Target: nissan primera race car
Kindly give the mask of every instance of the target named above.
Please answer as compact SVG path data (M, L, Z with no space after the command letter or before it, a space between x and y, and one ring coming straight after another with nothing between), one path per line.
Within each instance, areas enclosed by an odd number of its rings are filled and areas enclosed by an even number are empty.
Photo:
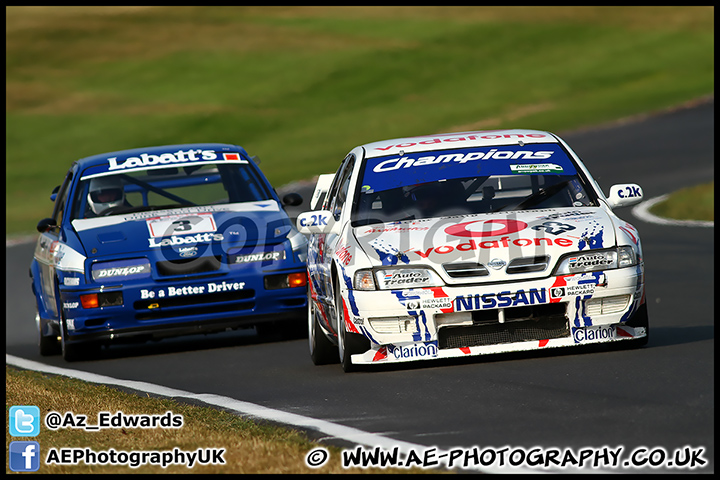
M297 220L298 231L310 235L308 255L309 339L311 356L316 365L340 360L346 372L359 365L457 357L621 341L645 344L648 332L642 251L637 229L614 215L612 208L636 204L644 195L637 184L613 185L607 198L576 154L556 135L531 129L445 134L381 141L352 149L334 175L320 175L312 202L325 198L321 209L302 213Z
M306 324L306 271L307 239L294 228L273 188L242 147L223 144L189 144L127 150L88 157L74 162L61 185L50 196L55 203L52 217L39 221L39 237L30 270L36 302L40 352L45 355L61 352L66 360L76 359L89 344L207 332L279 322L303 332ZM286 204L297 204L303 199L291 193L284 198Z

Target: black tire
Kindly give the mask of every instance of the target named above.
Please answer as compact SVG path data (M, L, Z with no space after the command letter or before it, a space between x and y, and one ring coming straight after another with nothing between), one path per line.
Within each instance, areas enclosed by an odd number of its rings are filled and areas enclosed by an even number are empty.
M641 338L628 341L630 347L641 347L647 345L649 339L650 331L647 304L647 302L639 307L638 311L634 314L632 318L628 320L626 324L633 327L644 327L646 331L646 336Z
M77 343L70 343L68 339L69 338L64 311L60 303L60 298L58 295L58 310L60 329L61 333L60 338L60 348L63 359L68 362L76 361L82 359L85 353L85 346Z
M337 317L338 333L338 354L342 367L345 372L352 372L360 370L359 366L352 363L351 356L355 354L366 352L370 347L369 340L362 335L345 331L345 326L344 311L338 281L334 285L335 309Z
M310 354L312 360L315 365L322 365L338 363L338 351L334 344L328 339L315 319L315 307L310 294L310 288L308 288L308 338Z
M81 359L81 347L77 344L68 343L68 336L65 318L63 313L60 321L61 335L61 350L62 356L65 361L70 362L76 361Z
M55 334L48 336L44 334L46 327L46 323L40 318L39 313L36 312L36 321L38 332L38 342L39 352L41 356L53 356L61 353L61 347L56 335Z

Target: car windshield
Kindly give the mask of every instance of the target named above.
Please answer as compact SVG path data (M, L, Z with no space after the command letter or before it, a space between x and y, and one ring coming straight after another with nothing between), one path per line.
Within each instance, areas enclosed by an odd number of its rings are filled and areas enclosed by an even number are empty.
M272 198L264 183L253 168L247 163L207 163L193 166L143 169L132 169L116 173L108 174L103 167L92 167L86 170L75 191L72 218L89 218L134 212L186 207L258 201Z
M574 162L558 144L529 144L413 153L366 159L362 168L352 215L352 226L445 216L505 211L566 207L597 206L597 198Z

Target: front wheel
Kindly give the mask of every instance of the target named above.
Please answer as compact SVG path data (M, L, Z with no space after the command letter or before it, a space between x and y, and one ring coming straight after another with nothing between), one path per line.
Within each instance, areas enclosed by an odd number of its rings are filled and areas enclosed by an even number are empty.
M337 351L335 347L317 324L315 313L316 308L312 299L309 286L308 291L308 336L310 355L312 360L315 365L322 365L336 363L338 362Z
M62 356L65 361L70 362L78 360L81 358L81 349L78 344L74 344L68 343L68 336L66 323L64 314L62 312L60 315L60 321L61 339L60 343Z
M334 292L335 298L335 309L337 317L338 335L338 353L342 367L345 372L351 372L359 370L359 366L352 363L351 359L352 355L365 352L371 347L368 339L362 335L355 333L347 332L346 325L347 321L342 296L340 292L339 283L336 283Z
M345 372L350 372L354 371L358 368L353 364L351 359L352 353L348 347L347 342L347 333L345 329L345 322L344 322L342 310L337 313L340 315L338 326L338 354L340 358L340 362L342 367Z
M634 327L644 327L646 331L646 336L638 339L632 340L629 342L631 347L640 347L644 346L648 343L649 339L650 330L648 314L647 302L639 307L638 311L634 314L632 318L627 321L627 325Z
M38 312L36 312L36 319L35 317L38 333L38 342L39 352L41 356L50 356L59 354L61 351L61 347L56 334L53 333L53 328L41 319ZM47 330L51 331L51 335L44 335Z
M68 336L67 321L63 309L59 307L60 339L60 348L63 359L68 362L71 362L83 359L90 356L96 356L99 352L100 344L95 342L69 343Z

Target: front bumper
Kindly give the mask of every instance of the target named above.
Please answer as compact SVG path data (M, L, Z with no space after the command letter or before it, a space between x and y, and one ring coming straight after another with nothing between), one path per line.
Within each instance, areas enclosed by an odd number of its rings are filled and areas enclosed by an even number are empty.
M69 343L96 340L118 340L140 336L162 337L222 331L229 328L251 327L260 323L295 319L305 323L307 302L305 287L283 288L266 290L262 276L253 277L225 276L158 283L150 278L144 281L91 289L85 288L62 287L60 291L67 329ZM122 304L92 308L83 308L81 296L94 293L108 295L112 299L121 298ZM305 274L305 269L294 269L280 272Z
M540 280L490 285L474 285L373 292L353 291L342 292L348 311L351 332L361 334L370 340L370 350L351 356L354 364L390 363L575 346L643 338L647 334L645 327L627 325L645 300L642 266L629 268L548 278ZM397 331L390 331L397 325Z

